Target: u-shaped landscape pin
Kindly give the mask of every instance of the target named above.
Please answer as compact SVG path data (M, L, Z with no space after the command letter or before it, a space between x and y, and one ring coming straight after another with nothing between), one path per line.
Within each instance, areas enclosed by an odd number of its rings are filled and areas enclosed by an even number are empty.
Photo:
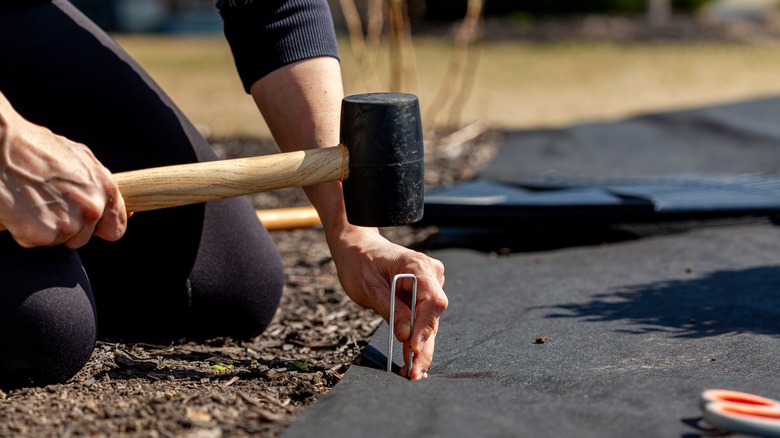
M411 304L410 331L410 338L413 333L416 303L417 289L417 280L415 274L398 274L394 276L391 287L390 307L388 343L387 362L387 372L391 372L393 363L394 317L395 309L396 287L398 280L405 278L411 278L413 282ZM409 346L409 360L408 364L407 377L411 379L411 373L414 355L410 341Z

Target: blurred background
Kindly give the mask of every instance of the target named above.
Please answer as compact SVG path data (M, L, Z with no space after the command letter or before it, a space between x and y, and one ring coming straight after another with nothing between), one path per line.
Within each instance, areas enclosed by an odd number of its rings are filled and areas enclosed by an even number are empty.
M340 44L346 94L374 91L404 91L419 95L426 129L446 133L462 130L541 128L581 122L615 119L642 113L759 98L780 93L780 6L777 0L560 0L549 2L519 2L515 0L330 0ZM74 4L110 33L154 77L208 138L267 138L269 134L249 96L242 90L224 37L215 0L71 0Z

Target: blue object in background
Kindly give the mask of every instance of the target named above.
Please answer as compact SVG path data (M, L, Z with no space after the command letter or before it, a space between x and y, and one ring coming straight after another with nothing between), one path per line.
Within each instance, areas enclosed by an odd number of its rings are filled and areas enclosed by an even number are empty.
M70 0L74 5L106 31L124 33L145 33L198 34L222 32L222 23L215 6L216 0Z

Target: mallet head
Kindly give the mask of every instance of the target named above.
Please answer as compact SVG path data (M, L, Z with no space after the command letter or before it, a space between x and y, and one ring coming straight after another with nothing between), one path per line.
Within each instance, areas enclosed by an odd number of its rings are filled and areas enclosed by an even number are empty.
M405 225L418 221L423 217L424 201L424 152L422 126L418 99L415 95L403 93L368 93L349 96L343 99L341 115L341 142L349 150L349 177L343 182L347 220L354 225L379 227Z

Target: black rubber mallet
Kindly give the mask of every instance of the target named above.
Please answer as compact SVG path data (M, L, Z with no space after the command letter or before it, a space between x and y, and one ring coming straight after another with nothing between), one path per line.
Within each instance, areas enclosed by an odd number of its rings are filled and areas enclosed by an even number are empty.
M384 227L410 224L422 219L424 195L424 153L419 102L415 95L403 93L368 93L349 96L342 100L340 145L271 155L150 168L114 174L129 212L147 211L215 200L289 187L304 186L338 180L342 180L348 221L354 225Z

